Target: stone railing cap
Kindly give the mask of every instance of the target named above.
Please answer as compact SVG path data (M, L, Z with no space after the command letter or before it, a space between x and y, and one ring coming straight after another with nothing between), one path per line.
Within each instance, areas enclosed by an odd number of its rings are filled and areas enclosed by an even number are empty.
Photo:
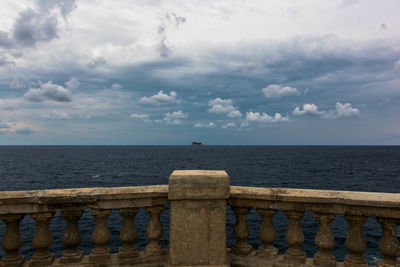
M171 200L181 200L185 199L189 200L204 199L228 199L230 194L230 180L228 175L225 171L209 170L175 170L171 175L169 179L169 185L168 198Z

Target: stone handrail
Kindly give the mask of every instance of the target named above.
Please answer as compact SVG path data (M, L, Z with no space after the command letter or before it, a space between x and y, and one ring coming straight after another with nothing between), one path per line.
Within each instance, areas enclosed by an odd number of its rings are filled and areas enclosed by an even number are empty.
M121 264L139 264L153 266L164 266L166 251L158 241L162 234L162 229L160 221L160 214L168 203L168 186L147 186L100 188L61 189L51 190L13 191L0 192L0 218L6 225L6 230L2 242L2 247L6 253L0 262L0 266L65 266L69 265L76 266L117 266ZM95 224L92 235L92 240L95 246L87 257L77 248L81 241L81 236L78 221L87 207L91 209L91 214L95 219ZM53 215L59 210L67 223L62 241L65 247L62 257L58 259L48 249L53 241L49 226ZM36 251L28 262L25 256L19 254L19 248L24 244L19 229L20 220L27 214L36 221L36 228L32 243ZM110 238L110 234L107 224L107 219L112 209L120 209L120 213L124 219L119 238L124 242L117 254L111 254L107 244ZM144 251L138 251L134 243L137 237L137 231L135 226L134 219L139 207L145 207L150 217L147 231L147 235L150 241L146 246Z
M313 266L329 267L338 266L355 267L368 265L363 256L366 246L362 231L362 227L368 217L375 217L382 227L382 233L378 248L383 257L377 264L381 267L399 267L400 247L396 231L400 220L400 194L275 188L263 188L230 186L229 177L225 171L175 171L170 175L169 185L103 188L90 188L0 192L0 219L7 225L2 241L2 249L6 252L0 262L0 266L115 266L224 267L230 266L235 267L271 266L276 267ZM334 247L334 239L331 229L331 224L337 214L343 214L349 226L345 246L349 253L343 262L336 262L336 258L331 251ZM301 247L304 241L304 237L301 226L301 220L305 212L312 212L319 224L314 243L319 250L312 258L307 258ZM49 226L55 212L59 212L67 222L62 241L65 249L61 257L57 259L48 249L53 242ZM77 247L82 240L78 222L85 209L90 209L91 214L95 219L92 236L94 247L86 257ZM23 243L19 228L20 221L27 214L37 223L32 243L35 252L30 260L18 253ZM123 217L120 234L120 239L124 242L117 253L111 253L107 245L110 238L107 219L112 209L118 209ZM278 210L282 210L289 222L286 234L286 241L289 247L282 256L273 244L276 236L272 219ZM149 215L149 221L146 234L150 240L143 251L139 251L134 243L138 235L135 225L135 217L140 207L144 207ZM247 241L249 234L247 215L253 207L262 219L259 234L262 244L256 251ZM233 233L237 242L230 248L226 249L226 210L228 204L236 215L236 222ZM162 226L160 220L160 215L166 204L170 206L169 245L168 250L162 247L159 240L162 235Z
M234 233L237 240L231 250L231 266L312 266L336 266L344 264L336 262L336 258L331 251L335 245L330 226L337 214L344 214L345 218L349 225L349 231L346 239L345 246L349 253L345 258L344 263L345 267L369 266L362 255L366 248L366 243L363 236L362 227L368 217L375 217L383 229L378 248L384 258L378 262L378 266L399 266L397 258L400 254L400 247L396 232L397 227L400 221L400 194L341 191L301 189L273 188L262 188L235 186L230 186L230 197L228 201L235 213L237 218ZM313 259L307 259L305 252L300 248L304 241L304 236L302 232L300 221L306 211L312 211L319 224L319 228L316 234L315 241L318 250ZM275 238L275 232L272 220L277 210L282 210L289 221L285 239L289 247L284 255L279 255L278 251L273 245ZM249 232L246 218L250 208L255 208L262 219L259 235L262 245L254 252L252 248L247 242Z

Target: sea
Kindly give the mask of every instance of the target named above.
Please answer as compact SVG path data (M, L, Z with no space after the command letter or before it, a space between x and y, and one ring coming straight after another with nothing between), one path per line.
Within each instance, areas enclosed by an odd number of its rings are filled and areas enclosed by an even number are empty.
M203 145L199 146L0 146L0 191L95 187L111 187L168 184L168 179L173 170L197 169L208 170L224 170L230 175L231 185L262 187L340 190L400 193L400 146L214 146ZM382 257L377 248L381 232L380 226L372 216L363 226L363 232L368 247L364 254L371 266ZM332 231L335 238L335 247L332 251L339 262L348 254L344 245L348 230L348 226L342 215L337 215L332 224ZM314 240L318 224L311 212L306 212L301 222L305 241L302 247L311 258L317 250ZM88 255L93 247L91 239L94 224L94 220L87 209L81 218L80 227L83 238L80 248ZM64 219L57 212L50 224L54 242L50 250L58 256L62 254L64 247L61 241L65 225ZM113 210L108 219L111 238L108 244L112 252L117 252L120 245L119 232L122 225L122 218L118 210ZM30 257L34 252L31 242L33 237L35 224L27 214L22 221L20 228L24 242L21 253ZM285 241L285 232L289 222L280 210L273 219L277 236L275 244L282 254L288 247ZM138 232L137 246L142 250L147 243L146 230L149 215L141 208L136 218L136 225ZM262 218L251 208L248 218L250 233L248 241L256 249L261 243L257 236ZM235 218L232 211L228 206L227 213L227 246L231 247L235 240L233 233ZM161 217L163 228L163 235L161 241L164 247L168 247L169 210L167 206ZM5 225L0 222L0 238L4 237ZM4 251L0 251L0 256L4 255Z

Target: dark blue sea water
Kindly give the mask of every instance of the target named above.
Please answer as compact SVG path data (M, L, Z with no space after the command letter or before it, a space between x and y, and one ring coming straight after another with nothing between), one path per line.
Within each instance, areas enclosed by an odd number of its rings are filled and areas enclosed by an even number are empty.
M400 193L400 147L396 146L226 146L0 146L0 191L63 188L125 186L167 184L169 176L174 169L207 169L226 170L230 176L232 185L340 190L387 192ZM373 218L369 218L363 229L368 248L365 255L371 263L381 257L377 249L380 232L380 227ZM348 227L342 215L338 215L332 225L336 244L334 253L341 262L347 253L344 247ZM303 248L310 257L315 253L314 239L317 228L317 221L312 217L312 213L307 213L301 221L305 238ZM80 226L83 236L83 241L80 247L87 255L92 247L90 237L95 222L86 210L80 221ZM117 210L113 210L108 222L111 233L110 247L113 252L117 251L121 243L119 239L119 231L122 225L122 219ZM56 214L51 224L54 242L50 249L59 256L63 250L61 240L65 224L60 214ZM31 244L34 222L26 215L20 227L25 242L21 252L26 255L30 255L34 252ZM279 211L274 220L277 236L275 244L283 253L287 247L284 240L285 233L288 223L283 214ZM142 249L147 242L145 234L148 217L145 211L141 210L137 216L136 223L139 233L137 245ZM256 247L260 244L257 235L261 219L252 209L248 217L251 234L248 241ZM232 232L235 218L228 207L228 247L235 242ZM168 220L169 212L168 207L162 215L164 231L162 241L164 246L168 247ZM0 237L4 236L4 224L0 223Z

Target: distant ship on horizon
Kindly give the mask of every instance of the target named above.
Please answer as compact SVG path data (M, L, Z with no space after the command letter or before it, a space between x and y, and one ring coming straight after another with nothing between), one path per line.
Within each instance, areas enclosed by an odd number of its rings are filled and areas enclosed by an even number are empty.
M192 142L192 146L195 145L204 145L200 142Z

